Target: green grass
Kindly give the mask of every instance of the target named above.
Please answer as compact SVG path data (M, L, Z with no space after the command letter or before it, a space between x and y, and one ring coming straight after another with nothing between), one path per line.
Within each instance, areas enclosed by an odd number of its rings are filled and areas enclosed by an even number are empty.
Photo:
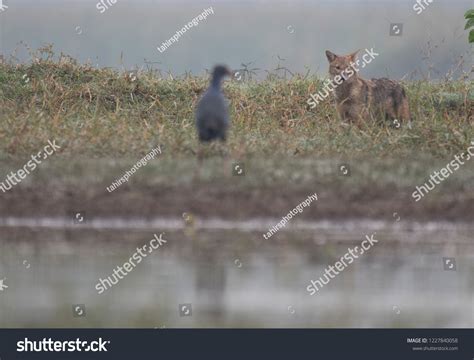
M138 157L146 153L157 144L164 145L164 155L175 158L194 156L198 145L194 125L194 107L208 83L207 77L186 76L175 78L153 71L138 72L136 80L132 81L128 74L107 68L98 69L91 66L78 64L75 60L63 55L55 61L50 47L40 50L29 64L0 63L0 159L28 156L40 150L49 139L56 139L62 146L60 156L114 158L125 156ZM459 101L455 107L442 104L439 100L445 94L457 94L460 99L467 99L474 88L473 80L434 83L423 81L405 83L414 120L411 129L404 124L400 130L368 121L361 129L342 123L338 118L331 100L317 106L314 110L310 110L306 102L310 94L319 91L323 79L298 75L286 80L271 73L264 81L227 81L224 86L225 93L230 102L232 122L228 145L232 157L327 157L340 156L385 157L414 156L421 154L443 157L465 150L474 136L474 106L472 101Z

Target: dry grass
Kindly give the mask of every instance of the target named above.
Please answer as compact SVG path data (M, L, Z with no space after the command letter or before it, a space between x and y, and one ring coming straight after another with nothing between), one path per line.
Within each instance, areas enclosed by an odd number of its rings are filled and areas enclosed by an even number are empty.
M146 153L157 144L163 145L168 156L179 157L193 156L197 148L193 114L194 106L207 85L207 77L185 76L181 78L174 78L152 71L139 72L134 79L128 74L105 68L100 69L78 64L75 60L63 55L55 61L51 48L47 47L36 53L31 64L4 63L0 65L0 158L12 158L29 155L36 152L50 139L55 139L62 145L61 154L65 156L77 156L114 158L125 156L137 157ZM340 123L330 100L310 111L306 103L309 94L317 92L323 80L296 75L289 79L285 79L271 73L264 81L227 81L224 90L231 103L232 126L228 144L233 157L300 156L305 157L362 156L393 157L426 154L441 157L464 150L474 138L473 123L474 106L472 102L460 100L453 108L437 101L446 93L456 93L463 100L474 87L474 80L433 83L423 81L406 83L414 120L412 128L404 125L401 129L379 125L369 120L362 129Z

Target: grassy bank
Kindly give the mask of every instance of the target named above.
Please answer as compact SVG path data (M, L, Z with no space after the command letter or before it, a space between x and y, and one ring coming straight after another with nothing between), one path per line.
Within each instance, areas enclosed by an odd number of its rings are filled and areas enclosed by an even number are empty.
M131 75L108 69L98 69L91 66L78 64L69 57L54 58L49 49L45 49L30 64L16 65L7 62L0 65L0 158L12 158L26 156L36 152L51 138L63 145L59 155L116 158L126 155L136 157L146 153L158 143L166 149L165 155L175 158L193 156L197 148L193 114L194 106L207 85L207 77L186 76L181 78L173 78L155 71L144 71ZM414 121L411 128L405 125L400 129L375 124L369 121L360 129L341 123L330 100L310 111L306 103L309 94L317 92L321 86L321 79L295 76L289 80L270 75L263 81L228 81L223 88L231 103L232 125L228 146L233 158L260 156L368 156L372 157L413 156L419 153L442 157L464 150L474 137L474 104L467 100L469 92L474 89L474 81L456 81L437 84L423 81L406 83ZM440 98L446 93L455 94L461 101L444 105Z

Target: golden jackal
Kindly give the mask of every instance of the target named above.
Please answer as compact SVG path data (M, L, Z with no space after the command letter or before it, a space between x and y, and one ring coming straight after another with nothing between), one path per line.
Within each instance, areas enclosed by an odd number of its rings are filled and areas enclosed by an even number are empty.
M389 119L393 122L397 121L401 122L410 120L409 104L405 91L401 85L394 81L384 78L368 80L362 78L358 76L358 70L359 61L357 58L358 51L346 56L339 56L329 51L325 51L330 65L329 70L330 75L340 79L340 83L335 89L335 93L337 110L342 119L360 124L361 120L366 119L370 116L375 116L376 118Z

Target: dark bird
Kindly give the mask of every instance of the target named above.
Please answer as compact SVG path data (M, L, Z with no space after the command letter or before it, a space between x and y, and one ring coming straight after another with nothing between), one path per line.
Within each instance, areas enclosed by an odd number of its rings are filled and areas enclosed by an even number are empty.
M218 65L213 68L211 81L209 87L200 100L197 105L195 116L196 116L196 123L199 139L202 142L209 142L218 139L222 141L226 141L226 136L230 121L228 110L227 102L221 90L221 86L223 79L227 76L232 76L231 72L226 66Z

